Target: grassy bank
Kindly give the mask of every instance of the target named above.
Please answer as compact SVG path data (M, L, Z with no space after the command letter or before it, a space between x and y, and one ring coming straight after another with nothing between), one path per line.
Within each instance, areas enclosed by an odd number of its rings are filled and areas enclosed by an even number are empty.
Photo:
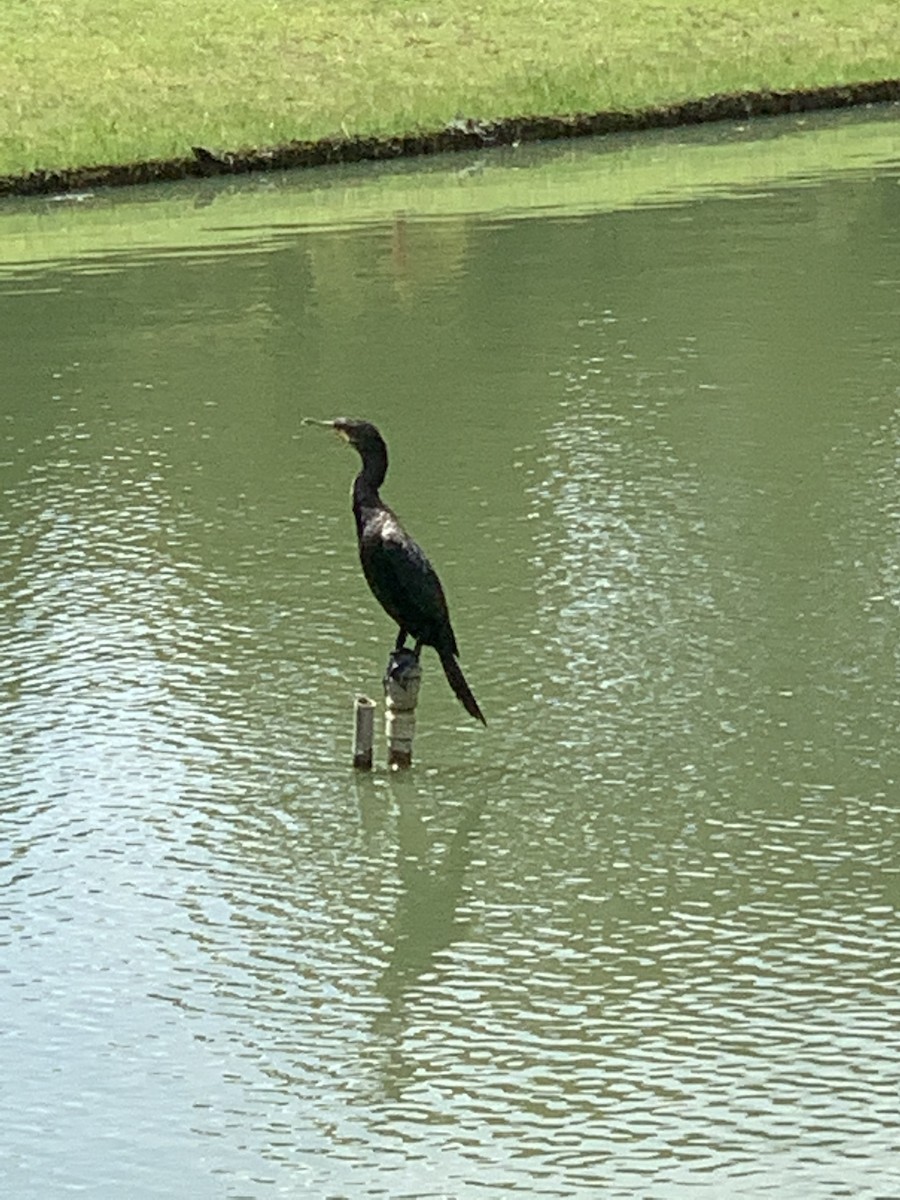
M469 10L457 0L307 3L284 0L167 0L13 0L0 7L0 176L83 165L185 156L194 143L230 149L339 135L390 135L445 126L458 112L484 121L506 116L642 108L717 93L793 89L900 76L900 6L896 0L821 0L813 5L751 0L739 6L731 0L628 0L584 5L583 0L487 0Z

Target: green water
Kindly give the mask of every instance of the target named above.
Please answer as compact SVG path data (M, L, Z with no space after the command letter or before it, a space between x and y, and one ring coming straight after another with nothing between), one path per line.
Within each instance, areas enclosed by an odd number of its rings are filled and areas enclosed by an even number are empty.
M900 975L898 765L900 165L882 152L888 122L850 119L801 127L778 124L465 160L11 207L0 215L0 303L5 395L0 404L0 789L3 835L0 862L0 1171L9 1198L292 1197L886 1197L899 1194ZM353 695L377 691L394 630L368 593L356 560L348 496L356 458L302 417L365 416L383 428L393 460L384 493L425 547L444 580L467 675L490 725L467 718L426 650L414 770L356 778L349 768Z

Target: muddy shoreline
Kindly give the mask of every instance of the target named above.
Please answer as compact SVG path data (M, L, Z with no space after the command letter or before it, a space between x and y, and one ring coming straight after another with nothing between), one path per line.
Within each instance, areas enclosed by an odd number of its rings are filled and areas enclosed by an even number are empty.
M197 146L186 157L56 170L41 170L20 176L0 176L0 196L35 196L212 176L403 158L530 142L694 125L711 122L900 102L900 80L878 81L791 91L764 91L712 96L667 106L630 111L605 111L561 117L518 117L495 120L457 119L441 130L390 137L337 137L293 142L272 148L221 152Z

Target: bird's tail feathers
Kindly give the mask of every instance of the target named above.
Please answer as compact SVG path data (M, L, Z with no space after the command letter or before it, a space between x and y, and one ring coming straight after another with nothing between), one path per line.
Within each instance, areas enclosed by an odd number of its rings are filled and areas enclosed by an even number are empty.
M487 723L471 690L455 657L449 650L439 651L441 663L450 686L468 713L486 726Z

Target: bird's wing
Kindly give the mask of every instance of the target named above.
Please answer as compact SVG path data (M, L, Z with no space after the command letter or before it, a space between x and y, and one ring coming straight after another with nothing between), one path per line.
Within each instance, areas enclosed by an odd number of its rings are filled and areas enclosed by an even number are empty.
M419 545L394 521L384 523L377 536L370 538L361 553L365 574L375 596L390 615L415 638L434 644L444 640L449 630L453 653L457 653L450 623L447 604L439 578Z

